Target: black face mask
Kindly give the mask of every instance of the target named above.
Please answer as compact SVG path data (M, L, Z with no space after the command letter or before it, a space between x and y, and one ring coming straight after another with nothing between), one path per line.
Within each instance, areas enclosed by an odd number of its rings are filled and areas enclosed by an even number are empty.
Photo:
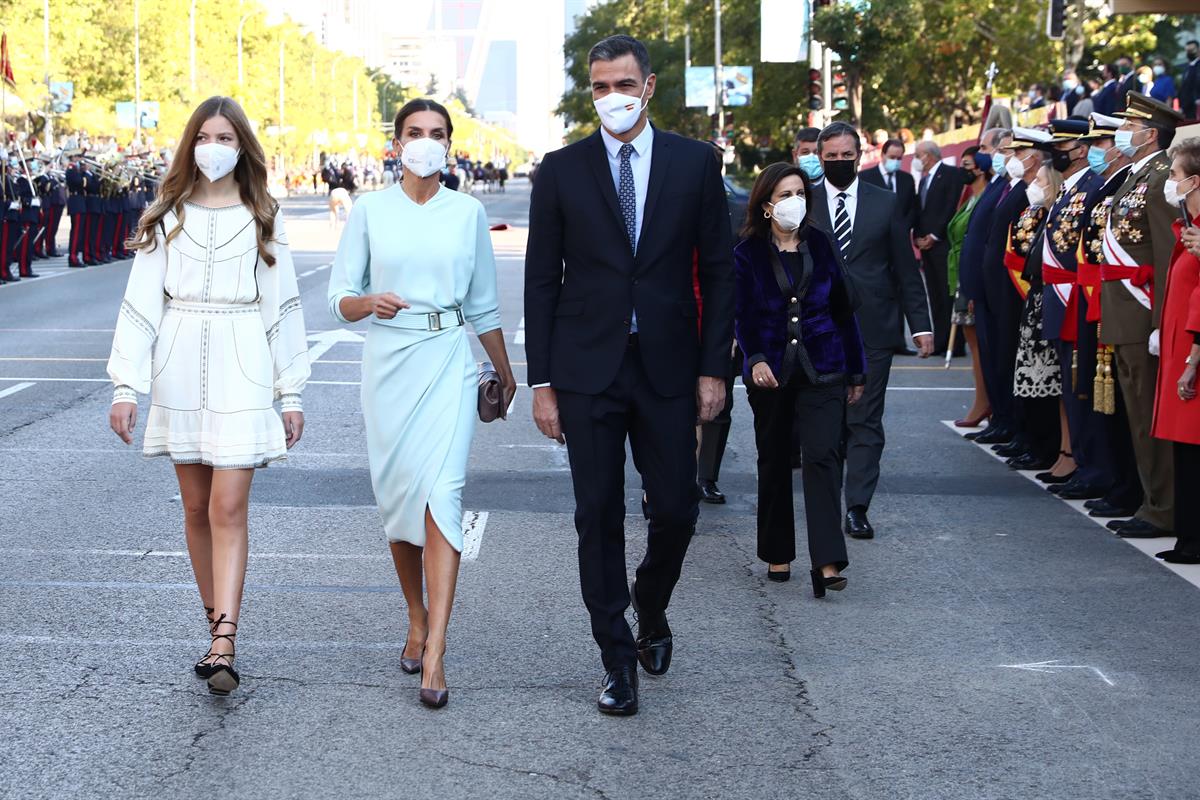
M1186 56L1189 61L1195 60L1198 54L1198 51L1190 49L1186 51Z
M1057 171L1062 172L1066 171L1074 161L1073 156L1074 150L1067 151L1055 150L1051 152L1052 166Z
M852 183L856 175L856 162L852 160L823 160L822 164L824 168L826 178L837 188L844 189Z
M964 169L963 172L963 182L965 185L969 185L973 183L978 177L978 173L973 171Z

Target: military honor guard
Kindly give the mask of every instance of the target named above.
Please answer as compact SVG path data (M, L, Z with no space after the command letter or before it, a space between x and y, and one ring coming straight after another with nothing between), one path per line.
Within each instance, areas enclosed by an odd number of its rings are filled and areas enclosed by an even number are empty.
M1115 144L1132 162L1132 169L1114 196L1103 239L1100 342L1113 348L1113 366L1125 401L1139 476L1144 494L1143 503L1131 520L1109 522L1110 528L1125 538L1154 538L1169 535L1174 526L1172 450L1170 442L1150 437L1157 378L1158 332L1168 269L1176 239L1171 225L1180 213L1165 200L1163 189L1171 165L1166 153L1182 116L1172 108L1144 94L1129 93L1127 110L1115 114L1125 120L1115 135Z
M85 262L91 260L84 254L90 251L87 234L88 222L86 188L87 180L83 166L77 156L72 156L65 171L64 179L67 195L66 207L71 226L68 250L68 267L81 268L85 266Z
M104 205L104 199L101 193L101 181L99 175L93 171L90 165L84 163L84 187L86 202L86 222L84 230L84 241L83 260L86 265L90 266L101 263L107 263L99 251L99 243Z
M11 265L14 260L14 253L19 246L21 207L16 179L17 166L18 160L14 157L10 158L4 153L0 158L0 203L2 207L2 224L0 224L0 283L16 282L20 279L11 272Z

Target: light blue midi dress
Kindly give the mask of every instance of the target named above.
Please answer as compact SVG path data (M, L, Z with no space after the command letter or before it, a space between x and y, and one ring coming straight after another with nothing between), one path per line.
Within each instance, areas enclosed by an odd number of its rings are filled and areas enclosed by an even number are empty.
M424 546L426 507L448 543L462 552L462 496L472 435L477 418L477 372L464 325L468 321L478 335L500 328L495 262L485 211L477 198L443 188L423 205L415 203L399 186L360 196L350 213L331 271L328 295L331 314L345 324L339 305L345 297L392 291L412 306L389 321L372 316L364 347L361 393L372 483L388 540Z

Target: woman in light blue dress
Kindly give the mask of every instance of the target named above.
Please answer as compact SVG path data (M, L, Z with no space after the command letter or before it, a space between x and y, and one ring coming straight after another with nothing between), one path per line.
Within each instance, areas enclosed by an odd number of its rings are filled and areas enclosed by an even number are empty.
M462 495L471 440L478 413L478 372L464 327L470 323L501 378L505 409L517 390L500 327L495 265L485 211L477 199L442 187L438 179L450 144L452 124L445 107L428 100L413 100L400 109L395 120L395 136L404 170L401 184L360 197L349 216L331 272L329 299L331 313L344 324L372 317L364 348L361 394L373 487L409 613L409 634L400 664L407 674L423 673L420 701L432 707L444 706L448 698L442 664L462 545ZM428 589L428 609L423 594L423 580Z

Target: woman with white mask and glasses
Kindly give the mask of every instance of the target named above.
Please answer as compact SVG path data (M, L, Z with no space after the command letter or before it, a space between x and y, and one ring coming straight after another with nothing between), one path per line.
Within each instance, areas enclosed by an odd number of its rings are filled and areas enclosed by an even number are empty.
M859 402L865 388L866 354L855 314L856 297L831 234L810 222L808 176L800 167L778 162L763 170L752 189L741 240L734 249L736 276L736 339L745 356L744 380L753 414L758 457L758 557L768 564L767 578L781 582L790 578L790 562L796 558L791 459L792 426L799 425L803 462L802 476L814 596L845 589L848 560L841 524L842 433L848 404Z
M200 104L188 122L155 202L144 212L130 246L136 254L117 322L108 370L115 387L109 425L129 445L136 424L138 393L152 396L144 440L144 455L170 457L179 481L189 553L210 629L211 649L193 668L215 694L228 695L241 680L234 666L235 641L248 552L248 502L254 469L284 458L300 438L304 423L300 397L310 373L306 338L297 282L279 207L268 192L265 155L242 108L229 97L212 97Z
M445 188L439 181L454 130L447 109L433 101L421 99L408 102L395 116L394 133L402 174L400 185L360 197L349 217L332 267L328 296L332 315L343 324L371 319L364 349L361 393L373 487L408 610L408 636L399 667L408 674L423 673L419 700L429 707L440 708L448 701L443 661L463 542L462 496L472 435L478 411L478 372L464 327L469 322L497 370L502 386L502 408L507 408L516 391L500 325L495 265L487 219L481 203L472 196Z

